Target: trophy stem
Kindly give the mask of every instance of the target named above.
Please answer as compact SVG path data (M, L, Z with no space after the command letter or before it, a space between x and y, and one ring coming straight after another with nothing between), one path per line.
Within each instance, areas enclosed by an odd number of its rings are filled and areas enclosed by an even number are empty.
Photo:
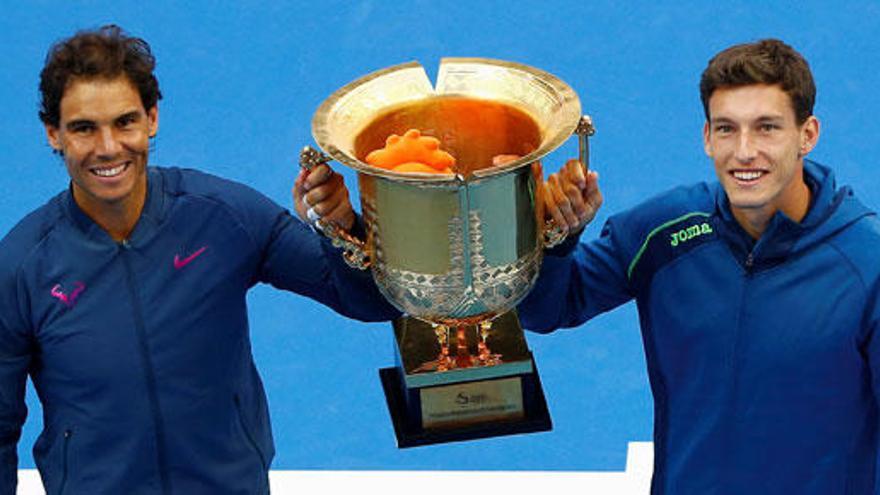
M486 342L491 325L491 321L484 321L479 324L478 356L479 361L483 365L489 364L491 353L489 350Z
M481 366L493 366L501 363L502 362L500 354L495 354L489 349L487 341L492 325L492 321L487 321L479 322L478 358Z
M437 359L436 368L437 371L446 371L450 369L451 359L449 356L449 349L448 345L449 335L449 330L446 325L432 324L436 336L440 347L440 352Z
M470 368L473 364L473 360L468 350L467 339L466 335L467 325L456 325L456 347L457 349L455 363L457 368Z

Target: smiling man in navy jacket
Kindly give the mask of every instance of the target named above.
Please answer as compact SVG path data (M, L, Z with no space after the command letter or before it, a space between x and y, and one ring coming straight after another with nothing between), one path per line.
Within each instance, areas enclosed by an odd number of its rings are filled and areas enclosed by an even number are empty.
M80 34L53 45L41 75L41 116L50 144L63 159L70 176L70 187L27 216L0 243L0 494L14 495L17 475L16 447L26 415L25 382L29 373L43 406L44 428L34 447L34 456L48 494L246 494L268 492L268 471L274 452L265 394L251 354L245 293L259 281L310 297L347 316L365 320L389 320L398 314L380 295L368 273L347 268L329 242L267 198L248 187L189 169L148 167L149 140L158 132L160 91L153 73L154 59L146 42L110 26ZM304 193L318 214L349 229L354 221L346 189L325 169L298 180L296 203L301 205Z
M819 122L812 113L816 90L808 64L799 53L776 39L727 48L712 59L701 77L700 90L706 118L703 134L706 154L713 160L719 183L679 187L609 219L597 240L587 243L569 242L547 255L538 284L519 309L525 326L541 332L576 325L635 298L638 308L655 408L653 494L696 495L725 494L874 495L880 486L875 478L878 445L880 370L880 226L876 214L856 199L849 187L837 187L832 169L805 159L819 139ZM554 219L576 232L591 220L601 201L594 172L587 176L572 162L548 180Z

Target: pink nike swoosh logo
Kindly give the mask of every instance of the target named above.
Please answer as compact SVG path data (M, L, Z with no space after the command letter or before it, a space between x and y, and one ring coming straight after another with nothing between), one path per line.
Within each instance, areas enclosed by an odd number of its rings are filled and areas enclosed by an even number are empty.
M185 258L181 260L179 255L175 255L174 260L174 265L175 269L181 269L193 261L204 252L207 248L207 246L204 246L199 249Z

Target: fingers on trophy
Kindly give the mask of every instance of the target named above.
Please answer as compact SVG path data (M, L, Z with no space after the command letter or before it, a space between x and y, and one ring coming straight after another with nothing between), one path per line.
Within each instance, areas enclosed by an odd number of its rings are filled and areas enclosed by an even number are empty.
M579 232L592 220L602 203L602 196L598 186L598 173L593 170L586 170L578 160L570 160L560 171L549 176L545 184L544 199L547 210L548 222L560 227L566 234Z

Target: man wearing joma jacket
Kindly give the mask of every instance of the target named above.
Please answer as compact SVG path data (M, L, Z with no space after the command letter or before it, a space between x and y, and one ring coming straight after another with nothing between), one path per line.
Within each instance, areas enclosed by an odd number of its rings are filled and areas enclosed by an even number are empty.
M880 224L876 214L856 199L850 187L838 187L831 169L805 158L819 138L819 122L813 114L816 88L804 57L776 39L730 47L712 58L699 84L706 117L703 133L705 150L713 162L719 182L679 187L609 218L598 239L588 243L571 242L546 257L538 284L519 308L525 327L540 331L574 326L635 298L638 309L654 403L654 470L651 493L655 495L829 495L875 495L880 488L874 473L877 463L880 381ZM570 163L548 181L554 219L576 231L591 219L601 201L594 174L586 175Z
M329 242L267 198L248 187L189 169L148 167L149 139L157 134L159 87L153 74L154 60L147 43L112 26L80 33L53 46L41 74L41 113L50 145L62 156L70 177L70 187L24 218L0 243L0 494L15 494L17 474L16 446L26 414L24 398L26 377L30 374L43 407L44 428L34 447L34 458L48 494L268 494L268 472L274 452L265 394L251 354L246 301L247 291L260 281L310 297L347 316L365 320L388 320L398 315L382 298L368 274L347 268ZM349 228L354 220L346 194L325 195L322 190L336 181L325 168L297 181L300 206L305 192L316 213Z

